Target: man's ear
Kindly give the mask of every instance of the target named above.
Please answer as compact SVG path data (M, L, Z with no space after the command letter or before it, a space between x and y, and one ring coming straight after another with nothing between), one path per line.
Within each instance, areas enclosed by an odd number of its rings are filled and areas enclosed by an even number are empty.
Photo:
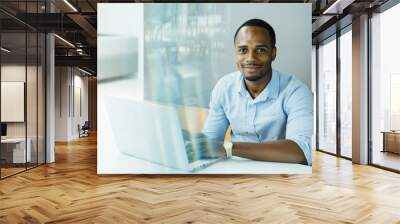
M277 48L275 46L272 50L272 61L274 61L276 57Z

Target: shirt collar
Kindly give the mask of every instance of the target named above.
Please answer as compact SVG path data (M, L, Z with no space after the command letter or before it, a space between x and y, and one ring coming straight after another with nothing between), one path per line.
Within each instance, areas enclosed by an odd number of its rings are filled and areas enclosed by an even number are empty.
M278 97L279 91L279 76L278 72L272 69L272 77L270 81L261 93L261 94L254 99L254 103L261 102L267 100L268 98L272 99L276 99ZM241 75L239 80L238 91L242 96L247 96L251 98L250 93L247 91L243 75Z

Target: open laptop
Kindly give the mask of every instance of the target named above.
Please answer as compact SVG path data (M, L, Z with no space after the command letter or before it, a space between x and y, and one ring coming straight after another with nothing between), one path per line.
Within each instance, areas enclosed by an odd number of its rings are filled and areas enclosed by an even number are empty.
M172 106L159 104L154 102L144 101L136 101L128 99L106 96L105 99L105 105L109 120L112 127L112 132L118 148L122 153L161 165L168 167L186 171L193 172L206 167L218 161L224 158L208 159L196 159L192 161L188 157L185 146L185 141L176 109Z

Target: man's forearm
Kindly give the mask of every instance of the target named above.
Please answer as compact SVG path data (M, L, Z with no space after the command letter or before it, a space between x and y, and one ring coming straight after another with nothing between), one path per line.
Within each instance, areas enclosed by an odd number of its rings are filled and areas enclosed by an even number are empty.
M249 143L235 142L233 145L233 155L236 156L255 160L266 161L278 162L295 163L299 163L303 164L307 162L303 152L299 146L294 142L290 140L279 140L275 141L261 143Z

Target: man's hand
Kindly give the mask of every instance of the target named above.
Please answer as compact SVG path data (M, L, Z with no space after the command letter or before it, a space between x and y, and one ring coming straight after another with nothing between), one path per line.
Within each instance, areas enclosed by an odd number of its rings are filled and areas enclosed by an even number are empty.
M184 134L186 151L190 162L200 159L206 159L221 158L226 157L226 153L223 144L224 142L209 138L201 133L190 133L186 131L183 131Z

